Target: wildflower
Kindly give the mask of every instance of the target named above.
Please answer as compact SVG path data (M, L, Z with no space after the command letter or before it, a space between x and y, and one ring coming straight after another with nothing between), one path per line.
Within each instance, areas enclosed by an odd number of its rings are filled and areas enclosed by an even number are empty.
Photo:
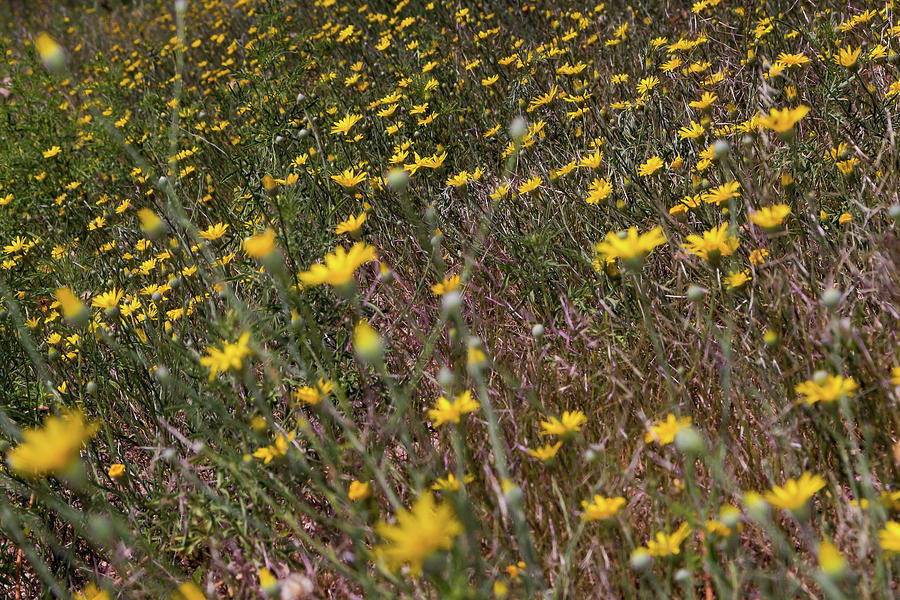
M108 592L99 588L94 583L89 583L81 593L76 593L72 596L74 600L110 600L110 596Z
M643 177L651 175L664 166L664 163L659 156L653 156L639 166L638 175Z
M438 478L435 484L433 484L431 489L435 491L447 491L454 492L459 490L461 484L459 479L456 478L452 473L448 473L447 478ZM462 481L466 484L470 483L475 480L473 475L465 474Z
M553 459L557 455L563 443L559 441L554 444L547 444L534 449L527 449L527 453L531 456L543 462L547 462Z
M348 136L350 130L358 121L362 119L362 115L356 114L350 114L332 124L331 133L335 134L339 133Z
M890 555L900 554L900 523L893 521L888 521L883 529L878 531L879 541L882 551Z
M467 390L460 394L452 401L442 396L437 401L434 408L428 411L428 417L432 420L435 427L439 427L445 423L450 422L458 424L463 416L473 412L480 407L479 402L473 399L471 392Z
M350 484L348 491L348 498L352 501L356 502L357 501L363 500L371 496L371 484L368 482L361 482L353 479Z
M627 232L608 232L604 241L597 244L594 249L602 260L608 261L620 258L626 261L633 262L641 261L657 247L667 242L661 230L658 226L647 232L639 235L636 227L629 228Z
M795 108L775 109L770 109L770 114L762 119L763 126L780 134L788 134L793 128L796 123L806 116L810 108L802 104Z
M273 444L259 448L252 454L256 458L262 459L267 466L273 459L285 456L287 453L288 444L294 440L296 433L292 432L286 436L280 433L276 437Z
M460 275L456 274L445 278L444 280L431 286L431 290L434 295L439 296L443 295L456 290L459 286L461 281Z
M212 381L219 372L226 372L230 370L238 372L243 368L244 360L254 352L248 346L250 336L250 332L245 332L240 337L236 343L224 342L221 348L210 346L206 351L208 355L200 358L200 364L206 366L210 369L209 380Z
M704 110L708 109L718 98L717 95L707 91L708 92L704 92L700 100L689 102L689 107Z
M551 417L546 421L540 422L541 430L541 435L555 435L567 437L580 432L581 428L587 421L586 415L580 410L574 411L565 411L560 418L555 417Z
M891 372L891 383L896 386L900 386L900 366L893 366Z
M749 217L752 222L768 230L772 230L780 227L786 217L791 213L791 209L788 205L780 204L776 204L751 213Z
M681 551L680 547L686 538L690 535L691 531L690 525L686 522L681 524L677 530L670 534L663 532L657 532L654 538L646 543L645 551L651 556L658 557L673 555L678 555Z
M585 201L587 204L594 205L607 198L612 193L613 188L608 178L598 179L594 178L588 190L589 194Z
M61 148L55 145L47 150L42 152L43 158L52 158L56 156L61 152Z
M578 166L583 167L597 169L595 168L599 168L603 158L603 154L599 149L593 153L589 155L582 158L581 159Z
M362 319L354 326L353 335L353 341L354 347L358 355L364 360L370 362L375 362L380 360L384 351L384 344L382 338L366 319Z
M795 391L802 396L804 401L811 406L821 401L827 403L835 402L843 396L850 398L855 396L858 385L852 377L847 378L837 375L820 374L819 376L807 381L800 383L795 387Z
M770 253L764 248L760 248L752 251L749 256L749 259L752 265L757 266L764 264Z
M333 383L321 377L316 386L303 386L294 391L292 395L294 399L307 405L314 406L320 403L324 398L330 394L334 387Z
M727 277L722 281L725 283L728 290L732 290L742 288L751 278L749 269L745 269L743 270L739 270L731 271Z
M356 234L361 228L367 218L367 212L363 212L355 216L352 215L338 225L334 231L337 236L344 233Z
M211 241L221 238L225 233L229 226L230 225L220 222L213 225L211 225L205 230L199 232L200 237L206 240Z
M731 255L740 244L740 240L728 231L728 223L704 232L702 236L694 235L687 236L687 242L683 246L689 254L696 255L716 265L720 257Z
M63 312L63 316L71 321L78 321L87 316L87 311L80 299L67 287L61 287L56 290L55 295Z
M376 259L375 248L363 242L357 242L348 251L339 245L333 253L325 255L325 264L313 264L309 270L299 274L301 281L304 285L315 286L327 283L334 286L342 286L351 281L354 273L361 265Z
M242 244L244 252L249 256L256 259L262 259L271 255L276 250L275 237L275 231L268 227L263 233L246 238Z
M124 292L121 290L114 287L113 289L98 295L92 301L92 307L101 309L102 310L109 310L118 308L118 304L121 302Z
M376 555L382 559L390 569L395 571L407 564L413 577L419 576L426 559L435 552L452 548L453 541L463 530L450 503L436 503L431 493L423 493L410 510L402 509L396 515L397 523L392 525L382 521L376 524L376 532L387 541L375 548Z
M98 424L86 421L82 412L78 409L64 411L58 416L47 416L41 428L31 428L23 431L23 442L15 446L7 455L7 462L11 470L22 477L33 478L41 478L66 472L77 461L81 449L95 434L99 428Z
M151 238L156 237L164 231L164 225L160 217L151 210L147 208L140 208L137 212L142 230Z
M589 522L607 519L617 514L622 507L627 503L624 497L607 498L597 494L589 501L582 501L581 504L584 509L582 516L583 521Z
M838 54L835 58L835 61L842 66L847 68L851 68L855 67L861 50L861 46L855 50L848 46L844 48L840 48Z
M650 431L645 434L645 442L649 443L655 441L661 446L671 444L674 440L675 436L678 431L691 425L692 421L690 417L677 418L675 415L670 413L667 417L665 421L661 421L650 427Z
M705 132L705 128L701 124L691 120L690 126L680 128L678 132L680 139L696 139L702 136Z
M542 178L538 175L523 182L518 188L518 192L520 195L524 195L538 188L543 182Z
M125 474L126 468L124 464L119 463L115 463L110 466L107 473L110 478L115 480L121 478Z
M337 175L332 175L331 178L333 180L343 187L352 189L367 178L367 174L363 171L357 173L351 168L349 168Z
M782 486L775 486L763 494L764 499L775 507L795 512L805 507L810 498L826 485L825 480L818 475L814 475L808 472L804 472L797 481L790 477Z
M65 57L65 53L62 47L45 32L41 32L34 40L35 47L43 63L48 70L53 71L59 71L64 67Z
M839 578L846 572L847 566L847 561L833 543L826 539L819 544L818 551L818 563L821 569L828 575L832 577Z
M838 219L839 224L843 225L852 222L852 216L848 213L845 212L840 215Z
M711 204L720 205L721 203L736 197L740 197L740 185L738 181L733 181L721 185L703 194L701 198L704 203Z

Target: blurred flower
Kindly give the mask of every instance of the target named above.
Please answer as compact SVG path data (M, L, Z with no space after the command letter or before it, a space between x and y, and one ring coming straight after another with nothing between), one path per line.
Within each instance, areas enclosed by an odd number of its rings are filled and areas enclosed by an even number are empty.
M253 454L254 457L264 460L264 464L269 464L272 460L286 455L289 443L293 441L296 435L294 431L286 436L280 432L276 437L273 444L258 448Z
M434 295L440 296L456 290L459 286L461 281L460 275L456 274L445 278L444 280L431 286L431 290Z
M86 421L82 412L78 409L70 409L57 416L49 416L45 419L42 427L26 429L22 433L24 440L7 453L7 462L11 470L19 476L30 478L41 478L64 473L78 460L81 448L94 436L99 428L98 424Z
M121 477L125 474L126 468L124 464L119 463L115 463L110 466L108 470L108 476L113 479L117 479Z
M655 441L661 446L671 444L674 440L676 433L683 428L691 426L692 420L690 417L677 418L675 415L670 413L667 417L665 421L661 421L651 426L649 431L645 434L645 442L648 443Z
M388 568L395 571L404 565L408 565L412 576L416 577L421 574L423 565L426 559L435 552L452 548L453 541L464 529L457 519L452 506L448 503L436 503L431 493L423 493L410 510L400 509L396 516L396 524L391 524L381 521L375 525L376 532L387 541L375 547L375 554L387 564Z
M775 486L769 491L765 492L763 496L772 506L794 512L804 507L812 496L822 489L826 484L825 480L821 477L805 471L797 481L790 477L782 486Z
M886 553L892 555L900 554L900 523L893 521L888 521L883 529L878 531L879 542L882 550Z
M555 417L551 417L547 420L540 423L541 429L541 435L549 435L568 436L580 432L581 428L587 421L586 415L580 410L574 411L565 411L560 418Z
M605 239L593 248L601 260L608 261L620 258L626 261L634 261L641 260L658 246L665 244L666 240L660 227L656 227L645 233L639 235L636 227L630 227L627 232L608 232Z
M680 547L686 538L690 535L691 531L690 525L686 522L681 524L677 530L670 534L663 532L657 532L654 539L648 541L645 547L646 551L650 556L659 557L680 554Z
M547 444L534 449L527 449L528 454L533 457L544 462L547 462L555 458L563 443L559 441L554 444Z
M795 391L799 394L803 396L803 400L810 406L820 402L830 403L839 400L843 395L851 398L855 396L858 385L853 378L845 378L839 375L825 375L827 376L806 381L799 384L795 387Z
M89 583L81 593L74 593L73 600L110 600L110 596L108 592L99 588L94 583Z
M582 515L582 519L588 522L608 519L617 514L622 507L627 503L626 499L622 497L607 498L597 494L589 501L582 501L581 504L584 509Z
M791 212L791 208L783 204L776 204L750 213L749 217L752 222L766 229L774 229L780 226L784 220Z
M471 392L467 390L458 395L452 402L442 396L438 399L434 408L428 411L428 417L432 420L435 427L438 427L448 422L459 423L462 416L473 412L480 407L479 402L473 399Z
M301 281L304 285L315 286L326 283L335 286L342 286L350 282L355 271L362 265L376 259L376 252L374 247L362 242L357 242L348 251L339 245L333 253L325 255L325 264L313 264L309 270L299 274Z
M356 502L357 501L363 500L371 496L371 486L369 482L361 482L353 479L350 484L348 491L348 498L352 501Z
M448 473L446 478L438 478L435 484L432 485L431 489L435 491L449 491L451 492L458 491L460 487L460 481L452 473ZM465 474L462 481L466 484L470 483L475 480L473 475Z
M237 372L241 370L245 359L253 353L248 345L250 337L250 332L245 332L240 337L237 342L232 343L223 341L223 346L219 348L212 346L206 349L207 356L200 358L200 364L206 366L210 369L209 380L213 381L219 372L226 372L230 370Z

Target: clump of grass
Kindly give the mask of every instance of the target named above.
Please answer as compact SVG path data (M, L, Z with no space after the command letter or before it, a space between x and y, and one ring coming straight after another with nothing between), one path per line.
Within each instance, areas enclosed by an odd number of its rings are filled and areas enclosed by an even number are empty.
M734 2L616 5L402 2L392 5L248 0L165 3L153 1L70 8L41 3L5 4L0 44L7 61L0 67L0 299L1 588L17 598L244 598L817 597L895 597L900 545L898 293L898 150L893 139L900 79L892 8L809 10L778 1L751 10Z

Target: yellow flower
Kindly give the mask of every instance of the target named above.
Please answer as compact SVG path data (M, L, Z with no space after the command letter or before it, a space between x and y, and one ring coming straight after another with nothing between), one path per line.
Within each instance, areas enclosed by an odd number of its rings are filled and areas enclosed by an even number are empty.
M348 168L338 175L332 175L330 178L345 188L355 188L356 186L367 178L367 174L363 171L356 173L352 168Z
M763 126L778 133L786 133L793 129L794 125L808 113L809 107L804 105L800 105L796 108L774 109L770 109L770 114L761 121Z
M833 577L838 577L844 574L847 568L847 561L833 543L828 540L823 540L818 548L818 563L821 569L827 574Z
M304 386L294 391L292 395L294 399L312 406L319 404L323 399L330 394L334 386L332 382L320 377L316 387L310 386Z
M362 319L354 326L353 335L353 344L356 351L361 358L368 361L375 361L380 359L384 350L384 344L382 338L374 328L370 325L366 319Z
M888 521L883 529L878 531L879 542L883 552L891 555L900 554L900 523L893 521Z
M589 194L586 200L586 204L594 205L607 198L613 192L613 187L608 178L598 179L594 178L588 190Z
M649 431L645 434L645 442L648 443L655 441L661 446L667 445L673 442L677 432L691 425L692 421L690 417L677 418L675 415L670 413L665 421L661 421L651 426Z
M95 434L99 428L98 424L85 421L83 413L78 409L64 411L60 416L47 416L41 428L31 428L23 431L23 442L14 447L7 455L7 462L12 471L23 477L37 478L64 473L77 461L81 449Z
M678 130L679 137L682 139L696 139L702 136L705 132L705 128L701 124L694 121L691 121L690 127L683 127Z
M534 458L542 461L547 462L555 458L562 445L562 441L559 441L554 444L547 444L534 449L527 449L527 453Z
M180 585L175 595L174 596L175 600L206 600L205 594L201 591L197 585L189 581Z
M261 259L266 257L273 253L276 247L275 239L275 231L268 227L264 232L245 239L242 244L244 252L249 256L256 259Z
M353 502L363 500L371 496L371 486L369 482L361 482L353 479L350 484L348 491L348 498Z
M92 307L104 310L117 308L119 303L124 295L123 291L114 287L113 289L98 295L92 301Z
M732 181L721 185L705 193L701 197L702 201L708 204L716 204L717 206L731 198L740 197L740 184L736 181Z
M74 594L73 596L74 600L110 600L109 592L99 589L95 584L91 583L84 588L83 592Z
M664 163L659 156L653 156L639 166L638 176L649 176L653 174L658 170L664 166Z
M627 261L641 260L656 248L666 242L661 228L657 226L648 232L639 235L636 227L630 227L627 232L608 232L604 241L597 244L594 248L600 259L608 262L620 258Z
M461 280L460 275L452 275L444 279L443 281L431 286L431 290L434 295L440 296L455 290L459 287Z
M711 262L715 262L720 257L732 254L740 244L740 240L736 237L732 236L728 230L728 224L726 223L718 227L704 232L702 236L694 235L687 236L687 242L682 246L691 254L696 255Z
M338 133L345 135L348 135L350 130L358 121L362 119L362 115L356 114L351 114L333 123L331 130L332 135Z
M797 481L790 477L782 486L775 486L769 491L765 492L763 496L772 506L791 511L795 511L804 507L811 497L824 487L826 483L824 479L818 475L814 475L808 472L804 472Z
M584 412L578 410L574 411L565 411L560 418L555 417L551 417L546 421L540 422L541 430L541 435L551 435L568 436L580 432L582 426L587 422L587 418Z
M113 479L117 479L121 477L125 474L126 468L124 464L119 463L115 463L110 466L108 470L108 476Z
M142 208L137 211L141 227L144 231L149 233L158 231L162 226L162 220L151 210L147 208Z
M892 384L896 386L900 386L900 366L893 366L891 372L891 380Z
M744 270L733 271L723 280L728 290L738 289L744 286L747 282L751 280L749 268Z
M268 464L274 459L287 455L288 444L295 438L296 433L292 432L286 436L280 433L276 436L273 444L268 446L262 447L256 450L253 454L254 457L262 459L264 464Z
M858 385L852 377L846 378L839 375L826 375L822 377L818 377L801 383L795 387L795 391L802 396L804 401L810 406L820 402L832 403L844 396L851 398L855 396Z
M582 501L581 504L584 509L582 516L583 520L589 522L607 519L617 514L622 507L626 505L626 499L622 497L607 498L597 494L589 501Z
M210 368L209 380L212 381L219 372L226 372L230 370L237 372L241 370L245 359L252 354L252 350L248 346L250 336L250 332L245 332L240 337L236 343L224 342L222 348L212 347L206 348L207 356L200 357L200 364Z
M845 212L840 215L838 220L841 225L846 224L851 222L852 220L852 216L848 213Z
M580 159L579 166L581 167L594 168L598 168L601 163L603 158L603 154L600 150L596 150L595 152Z
M383 560L390 569L396 571L405 564L409 566L411 576L417 577L421 574L424 561L436 551L452 549L453 541L463 531L463 527L457 519L453 507L448 502L436 503L431 493L425 493L416 501L411 510L401 509L396 516L397 523L392 525L382 521L376 524L376 532L387 541L375 547L376 556Z
M686 521L674 532L670 534L663 532L657 532L654 539L647 541L645 549L648 555L660 557L680 554L680 546L690 534L692 530Z
M455 477L452 473L448 473L447 478L438 478L431 489L435 491L458 491L460 487L460 480ZM470 483L475 480L473 475L465 474L462 481L466 484Z
M791 209L788 205L782 204L778 204L760 209L759 211L751 212L749 218L755 224L766 229L774 229L780 226L786 217L791 213Z
M769 253L765 248L761 248L752 251L749 257L749 259L752 265L757 266L765 263Z
M301 281L304 285L315 286L327 283L334 286L342 286L351 281L354 273L361 265L376 259L375 248L363 242L357 242L348 251L339 245L333 253L325 255L325 264L313 264L309 270L299 274Z
M352 234L360 230L360 229L367 219L367 212L363 212L355 216L352 215L338 225L334 231L337 236L343 233L350 233Z
M41 32L34 40L35 47L43 63L48 69L57 70L62 68L65 54L61 46L45 32Z
M471 392L467 390L460 394L452 401L442 396L437 401L434 408L428 411L428 417L432 420L435 427L438 427L447 422L459 423L462 416L473 412L480 407L479 402L473 399Z
M64 317L71 320L75 320L84 314L86 310L79 298L68 288L63 287L57 289L55 293L56 298L62 310Z
M710 105L718 99L717 95L707 91L702 96L700 100L690 102L689 107L703 110L707 109Z
M845 48L840 48L837 56L835 57L835 61L842 66L849 68L855 66L862 48L860 47L854 50L849 45Z
M538 188L543 182L542 178L538 175L525 181L518 187L518 191L520 195L526 194Z
M225 233L229 226L230 225L220 222L210 226L206 230L198 232L201 238L211 241L221 238Z
M42 153L44 158L51 158L57 156L61 152L61 148L55 145Z

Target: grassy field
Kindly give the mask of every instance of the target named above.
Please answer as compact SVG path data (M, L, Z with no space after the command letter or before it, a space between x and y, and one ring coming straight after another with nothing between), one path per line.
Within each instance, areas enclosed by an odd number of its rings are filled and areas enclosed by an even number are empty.
M699 2L445 1L111 0L104 2L5 2L0 5L0 451L0 590L5 598L149 599L600 598L888 598L900 596L900 203L900 147L900 20L891 3Z

